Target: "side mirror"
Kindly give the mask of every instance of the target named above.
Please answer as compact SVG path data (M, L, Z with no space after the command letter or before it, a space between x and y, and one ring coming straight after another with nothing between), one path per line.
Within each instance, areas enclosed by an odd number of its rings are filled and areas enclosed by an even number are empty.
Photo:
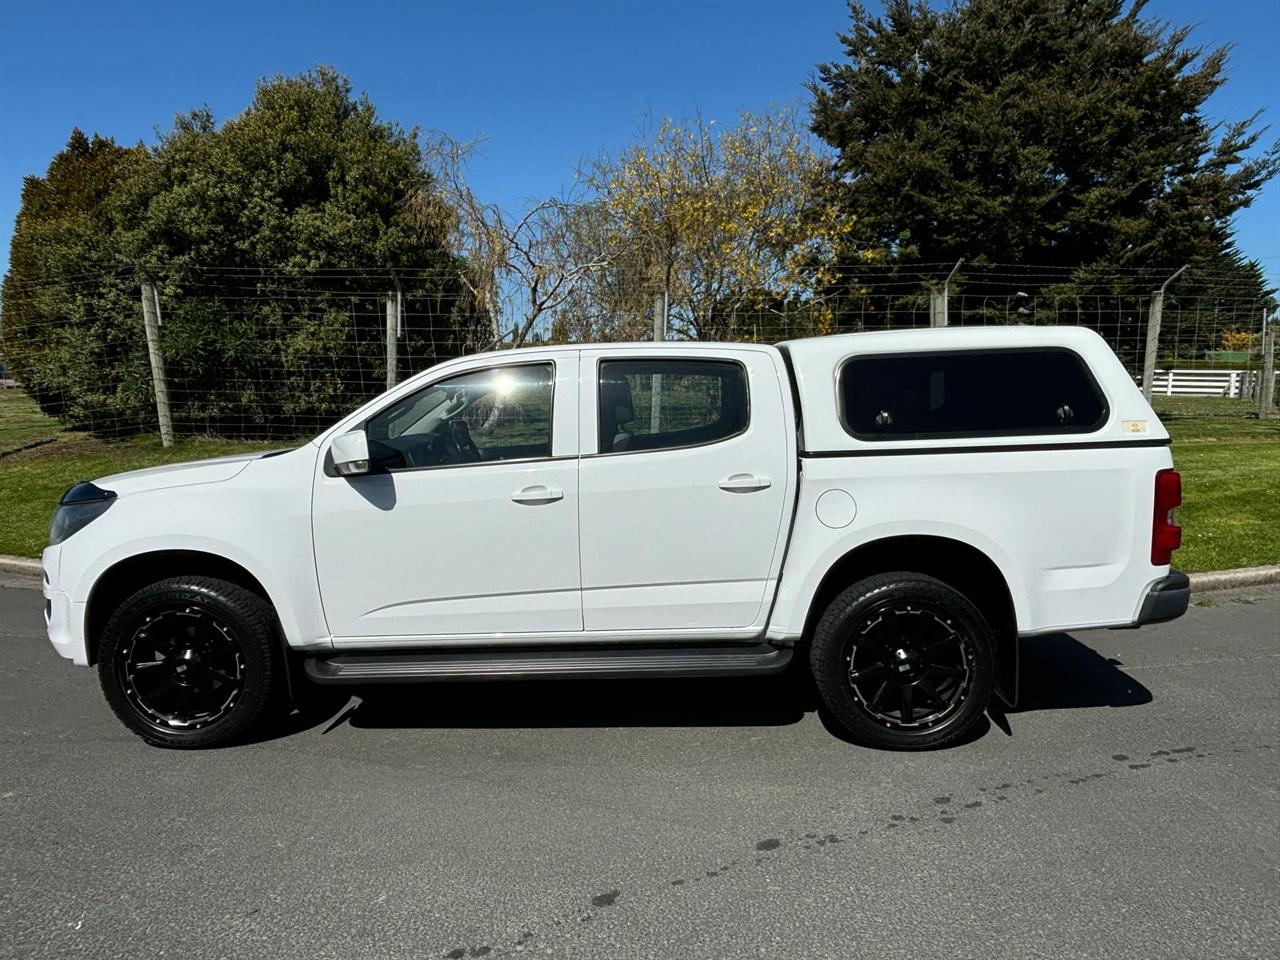
M370 460L367 436L363 428L336 436L332 441L330 450L335 470L341 476L355 476L370 473Z

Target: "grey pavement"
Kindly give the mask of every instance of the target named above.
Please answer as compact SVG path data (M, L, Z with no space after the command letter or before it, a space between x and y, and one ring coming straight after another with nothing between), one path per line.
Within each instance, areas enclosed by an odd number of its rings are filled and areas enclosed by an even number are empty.
M1275 586L1201 601L1181 621L1141 630L1060 635L1029 641L1024 654L1024 705L963 746L929 754L893 754L852 746L828 733L802 680L417 687L356 698L328 719L247 746L191 754L150 749L119 726L102 701L93 672L60 661L43 637L39 594L13 585L0 595L0 958L265 958L656 957L887 958L1028 957L1255 958L1280 956L1280 591Z

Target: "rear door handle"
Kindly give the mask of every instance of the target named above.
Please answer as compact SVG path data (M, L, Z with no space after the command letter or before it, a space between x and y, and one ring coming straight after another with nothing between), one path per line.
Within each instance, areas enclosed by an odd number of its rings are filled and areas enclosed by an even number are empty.
M751 492L765 489L771 486L771 481L766 477L759 477L746 473L739 473L722 480L719 484L720 489L734 493Z
M532 505L554 502L563 499L564 495L563 490L556 488L550 488L543 485L534 485L523 488L512 494L511 499L517 503Z

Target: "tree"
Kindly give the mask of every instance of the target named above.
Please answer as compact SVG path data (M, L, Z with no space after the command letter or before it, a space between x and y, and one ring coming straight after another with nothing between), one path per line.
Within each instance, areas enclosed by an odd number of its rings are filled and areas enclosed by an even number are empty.
M438 132L427 140L427 165L431 175L413 197L412 210L425 229L443 229L457 254L458 278L490 321L490 346L519 347L548 333L548 319L572 299L576 288L588 274L605 266L616 252L589 239L579 229L584 219L578 202L573 198L550 197L533 202L514 216L476 195L465 178L465 165L477 145L473 142L462 142Z
M108 425L129 417L150 398L146 385L147 359L137 312L137 294L125 285L119 253L121 226L110 201L148 161L143 147L126 148L96 134L91 138L75 128L65 148L53 157L45 175L25 177L2 294L3 321L0 325L0 349L8 369L45 411L75 426Z
M154 283L164 308L161 332L175 421L179 430L293 436L316 429L380 390L385 380L385 298L395 292L405 306L400 368L406 372L486 343L486 319L465 294L446 234L422 223L413 213L412 195L431 183L416 133L379 118L372 104L335 71L325 69L261 81L247 110L220 125L203 109L180 116L154 149L126 148L76 132L45 178L28 179L14 239L13 265L4 285L4 354L21 380L46 408L72 424L112 432L154 423L138 284Z
M592 163L585 177L613 229L633 255L615 266L612 278L624 317L645 316L655 296L667 306L669 328L675 336L696 339L733 339L758 335L761 319L774 320L778 303L812 307L809 326L821 327L821 308L810 298L839 226L820 186L826 165L788 110L769 114L742 114L732 128L716 131L713 119L663 120L616 157L605 156ZM630 284L618 283L617 269L631 270Z
M559 342L620 342L641 341L651 336L653 297L651 254L644 246L636 242L625 222L620 221L608 203L598 197L592 197L568 207L563 236L568 248L595 262L594 268L580 278L557 308L549 335L551 340Z
M169 374L187 399L186 416L196 422L240 424L244 432L305 432L367 398L385 379L384 296L397 291L404 305L403 366L420 367L471 348L482 338L482 319L467 310L444 234L425 227L412 213L410 198L428 179L416 133L380 119L368 97L354 95L349 81L328 68L260 82L250 107L219 127L206 109L180 116L153 153L153 161L120 200L132 227L125 247L141 279L153 279L173 306L167 311L163 335Z
M859 238L886 250L890 261L901 265L967 262L978 265L1027 263L1070 268L1212 262L1230 245L1232 214L1248 205L1280 165L1280 144L1260 151L1256 116L1216 126L1204 116L1205 101L1225 82L1226 48L1208 50L1188 44L1191 30L1142 19L1142 0L1126 8L1121 0L966 0L939 11L914 0L888 0L881 18L852 3L850 30L842 36L844 59L820 65L812 87L812 130L838 152L831 179L843 216L857 219ZM844 292L863 285L856 254L843 250L839 258Z

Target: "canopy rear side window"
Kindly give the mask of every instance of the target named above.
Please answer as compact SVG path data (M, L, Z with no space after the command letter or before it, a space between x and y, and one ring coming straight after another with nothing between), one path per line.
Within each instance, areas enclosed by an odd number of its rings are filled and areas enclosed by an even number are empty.
M844 428L862 441L1088 433L1103 427L1109 414L1106 400L1083 360L1065 347L863 356L847 360L840 369L838 389Z

